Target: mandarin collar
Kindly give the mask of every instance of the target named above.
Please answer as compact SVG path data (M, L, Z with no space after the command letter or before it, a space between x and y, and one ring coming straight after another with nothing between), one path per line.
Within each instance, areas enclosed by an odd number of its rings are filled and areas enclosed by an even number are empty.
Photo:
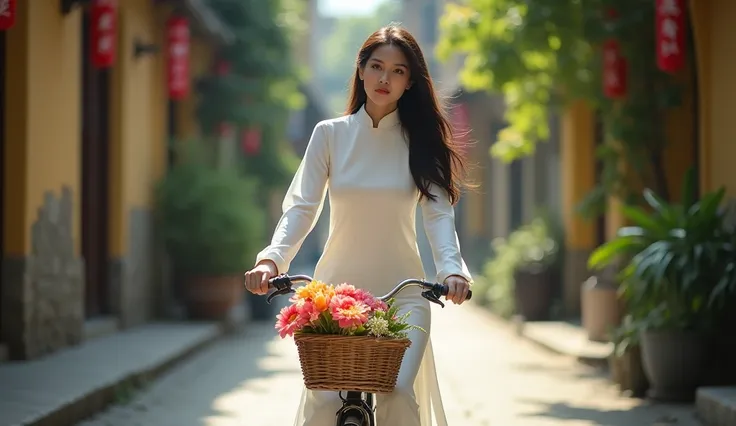
M377 129L387 129L397 126L399 122L398 108L393 111L384 117L379 121ZM365 109L365 103L356 114L359 122L364 125L370 128L375 129L373 126L373 121Z

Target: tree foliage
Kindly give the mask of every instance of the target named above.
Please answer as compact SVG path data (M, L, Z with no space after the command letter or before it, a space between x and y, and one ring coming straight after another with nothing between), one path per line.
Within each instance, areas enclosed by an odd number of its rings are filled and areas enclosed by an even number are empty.
M446 58L457 52L467 55L461 77L467 89L486 90L503 94L507 103L507 126L492 147L491 154L508 162L533 153L535 145L549 137L548 113L574 100L585 100L601 115L606 133L606 141L596 153L603 164L602 182L581 206L585 215L594 216L601 213L608 195L614 195L629 203L639 194L637 185L644 184L667 196L661 153L667 143L663 132L666 109L680 105L682 88L672 76L659 71L656 66L654 0L467 0L458 4L449 4L441 21L442 36L438 48L439 57ZM602 95L601 43L608 38L618 39L628 63L628 95L624 100L609 100ZM622 172L622 163L627 164L626 172Z
M265 194L272 188L282 185L294 172L293 152L289 152L286 134L288 119L293 109L301 107L304 101L299 89L300 71L293 60L292 47L296 38L303 36L305 25L301 18L304 5L300 0L208 0L209 4L235 36L234 42L220 47L216 54L215 63L225 64L227 71L219 71L217 64L198 84L198 118L205 134L214 135L221 123L229 123L240 129L259 128L261 136L261 150L251 158L244 158L242 162L247 174L260 178L260 188Z
M222 47L218 53L218 59L228 64L230 71L221 75L214 72L200 82L201 98L199 113L202 126L210 132L221 122L229 122L244 126L265 126L280 124L279 119L287 115L291 108L299 106L302 100L298 95L298 71L292 59L291 43L294 31L300 31L299 8L303 6L296 0L209 0L210 5L235 35L235 40L232 44Z

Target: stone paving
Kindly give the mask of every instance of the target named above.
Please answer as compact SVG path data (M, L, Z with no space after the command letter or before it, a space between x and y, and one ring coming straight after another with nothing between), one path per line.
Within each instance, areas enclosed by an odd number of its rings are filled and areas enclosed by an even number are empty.
M642 401L619 396L608 380L598 372L563 356L553 354L515 335L511 327L472 305L459 307L449 304L446 309L434 308L433 337L444 400L451 426L519 425L540 426L556 425L573 426L592 425L623 426L675 425L680 426L701 425L695 420L693 405L675 406L651 405ZM115 406L78 426L289 426L293 424L294 410L300 395L301 378L293 341L276 338L271 324L250 325L246 333L227 337L176 368L126 403Z

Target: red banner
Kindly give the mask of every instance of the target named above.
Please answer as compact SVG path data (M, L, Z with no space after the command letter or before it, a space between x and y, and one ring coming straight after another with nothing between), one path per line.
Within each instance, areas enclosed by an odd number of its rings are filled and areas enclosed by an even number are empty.
M249 157L257 155L260 151L261 145L261 131L257 128L246 128L241 131L241 149L244 154Z
M686 8L684 0L656 0L656 31L657 63L659 68L664 71L672 73L678 71L683 68L685 64L686 34L686 20L685 18Z
M0 30L5 30L9 29L14 26L16 18L16 0L0 0Z
M113 65L116 57L116 50L117 10L117 0L94 0L91 5L91 9L90 13L91 17L90 23L91 37L90 37L92 61L93 65L98 68L105 68Z
M625 57L623 56L619 42L613 39L608 39L603 46L603 90L606 97L613 98L618 98L626 96L627 90L627 62Z
M189 60L190 40L190 32L188 20L186 18L176 16L169 19L167 25L168 81L169 97L174 100L180 100L186 98L190 90Z

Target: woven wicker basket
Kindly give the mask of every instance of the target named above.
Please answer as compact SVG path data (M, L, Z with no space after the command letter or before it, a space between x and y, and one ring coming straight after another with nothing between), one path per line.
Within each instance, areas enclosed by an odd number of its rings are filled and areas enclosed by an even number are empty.
M407 348L412 344L409 339L389 339L364 336L350 336L307 334L297 334L294 338L297 346L305 385L309 390L334 391L358 391L374 393L391 393L395 387L401 363Z

